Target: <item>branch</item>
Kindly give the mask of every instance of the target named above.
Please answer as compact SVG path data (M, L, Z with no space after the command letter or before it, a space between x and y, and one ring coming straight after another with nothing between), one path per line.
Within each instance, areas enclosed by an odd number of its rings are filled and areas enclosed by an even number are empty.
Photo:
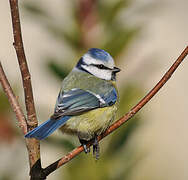
M19 123L20 128L21 127L23 134L26 134L27 132L27 125L25 117L23 112L15 95L13 92L13 91L6 77L5 73L1 64L1 61L0 63L0 81L4 91L7 96L10 103L14 112L15 112L17 119Z
M17 57L19 64L22 77L23 84L25 96L25 103L27 112L28 120L27 120L29 125L32 126L37 126L36 114L34 104L33 95L32 91L31 78L27 64L26 58L24 50L21 32L20 20L19 16L18 1L16 0L9 0L10 4L12 20L13 33L14 37L14 41L13 45L14 45L16 51Z
M11 12L14 41L13 45L14 45L16 52L22 77L23 86L24 90L25 98L25 102L27 113L27 121L28 131L29 131L36 127L38 124L36 117L36 113L35 111L33 95L32 91L31 78L27 64L22 38L20 22L18 4L18 0L9 0ZM29 155L30 167L31 167L39 160L40 156L40 145L38 140L34 139L31 139L26 141Z
M98 139L99 141L111 133L126 122L130 119L147 103L151 100L151 99L160 89L168 80L177 68L185 58L187 56L188 52L188 46L187 46L175 62L165 74L162 78L150 92L136 105L126 114L109 127L102 135L98 136ZM60 159L50 165L44 169L43 168L43 173L47 176L54 171L60 167L68 162L83 151L83 146L79 146ZM92 145L92 141L87 144L88 147Z

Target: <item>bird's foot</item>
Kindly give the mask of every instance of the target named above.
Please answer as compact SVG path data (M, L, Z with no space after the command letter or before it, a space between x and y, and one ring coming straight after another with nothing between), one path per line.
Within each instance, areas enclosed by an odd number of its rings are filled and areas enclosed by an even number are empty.
M98 160L100 155L100 148L97 136L95 136L93 144L93 155L95 156L96 160Z
M80 139L79 140L84 149L84 151L86 154L90 152L90 147L87 147L87 145L88 141Z
M99 158L100 152L100 148L97 136L95 136L93 140L93 154L95 157L97 161ZM90 142L82 139L79 139L80 142L84 149L84 151L86 154L90 152L90 147L87 147L87 143Z

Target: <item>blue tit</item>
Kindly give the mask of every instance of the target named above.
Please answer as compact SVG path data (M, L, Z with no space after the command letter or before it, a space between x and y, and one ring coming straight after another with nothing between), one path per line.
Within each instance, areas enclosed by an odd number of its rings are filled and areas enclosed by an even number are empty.
M54 114L48 120L29 132L24 136L27 138L35 138L41 140L52 134L55 130L59 128L64 133L73 135L77 135L81 143L84 147L84 151L87 153L90 149L87 149L86 145L88 141L93 140L93 149L94 155L96 152L96 159L99 155L99 144L97 138L97 136L104 132L110 125L113 120L116 113L119 100L118 92L115 84L116 80L116 74L121 70L115 66L114 61L110 54L103 50L95 48L91 48L88 52L81 57L77 64L64 80L56 102Z

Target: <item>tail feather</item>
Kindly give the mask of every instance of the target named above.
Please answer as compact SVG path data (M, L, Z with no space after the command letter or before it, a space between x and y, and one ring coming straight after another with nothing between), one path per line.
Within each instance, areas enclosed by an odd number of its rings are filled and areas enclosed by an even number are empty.
M25 138L35 138L39 140L41 140L45 138L51 134L57 129L61 127L61 126L65 124L65 122L71 117L69 116L65 116L57 120L51 119L48 120L43 123L34 129L29 132L25 135Z

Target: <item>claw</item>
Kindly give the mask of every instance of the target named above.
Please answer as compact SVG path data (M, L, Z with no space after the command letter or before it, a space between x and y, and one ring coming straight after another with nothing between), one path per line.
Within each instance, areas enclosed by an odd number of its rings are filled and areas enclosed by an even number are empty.
M93 154L95 157L97 161L99 158L100 152L100 148L97 136L94 137L93 146ZM86 154L90 152L90 147L87 147L87 145L88 141L81 139L79 139L80 142L84 149L84 151Z
M97 136L95 136L93 146L93 155L95 156L96 160L98 160L100 155L100 148Z
M87 142L89 142L81 139L80 139L79 140L84 149L84 151L86 154L90 152L90 147L87 147Z
M84 151L87 155L88 152L86 144L83 144Z

